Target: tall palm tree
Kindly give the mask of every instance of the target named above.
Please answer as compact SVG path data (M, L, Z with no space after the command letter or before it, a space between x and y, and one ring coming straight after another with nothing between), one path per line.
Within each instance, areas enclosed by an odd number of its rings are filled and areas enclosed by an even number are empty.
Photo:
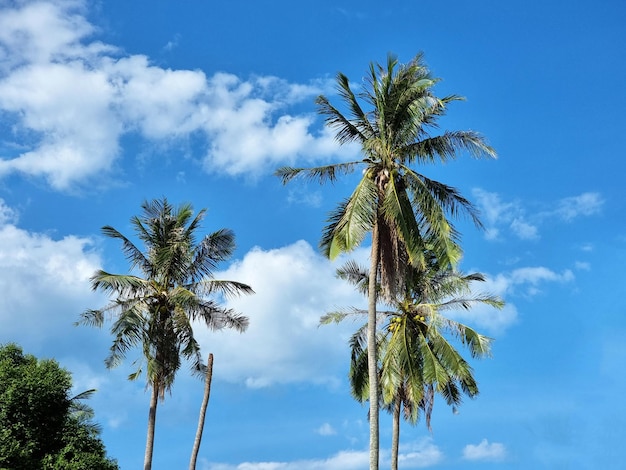
M464 150L476 157L495 157L495 152L478 133L471 131L446 131L439 135L430 135L437 127L437 119L445 114L449 103L463 99L455 95L437 98L432 89L438 81L423 63L422 55L418 54L410 63L399 65L395 56L389 55L385 67L372 63L363 89L355 93L347 77L339 72L337 76L337 90L348 112L346 116L323 95L316 99L319 113L325 116L326 124L336 131L336 137L340 144L355 142L361 146L362 159L313 168L280 167L276 173L285 183L298 176L333 182L340 176L351 172L359 166L363 166L363 175L352 195L338 206L331 214L321 240L322 251L331 259L358 246L367 234L371 232L371 247L368 310L368 363L370 382L370 470L378 470L378 392L376 368L376 284L380 282L383 295L391 299L402 284L403 265L406 257L412 265L420 267L426 239L433 240L430 250L435 250L439 259L455 262L458 251L454 246L458 235L448 217L464 213L480 226L475 208L456 189L431 179L412 168L412 164L424 164L453 159Z
M145 247L143 251L129 239L111 226L102 227L103 235L121 240L123 251L130 265L131 274L112 274L99 269L91 278L92 288L109 294L112 299L109 304L98 310L85 310L79 323L102 327L107 317L113 317L111 329L114 339L105 363L108 368L116 367L131 349L138 346L142 349L143 359L128 379L139 378L145 368L148 383L151 387L151 395L144 466L145 470L151 469L152 461L157 404L171 388L182 359L190 360L194 373L204 376L205 369L192 326L193 321L200 321L213 330L229 327L243 332L248 324L248 318L238 313L220 306L218 302L224 296L254 293L249 286L240 282L214 279L212 272L219 263L228 259L234 251L234 234L230 230L222 229L205 236L198 243L195 238L206 210L202 210L194 217L192 205L184 204L175 209L165 198L142 203L143 215L130 218L136 235Z
M441 267L431 252L425 256L427 266L423 269L409 268L403 296L392 304L393 310L378 312L387 325L378 332L377 339L380 355L378 366L379 385L381 392L381 406L392 414L393 421L391 469L397 470L401 411L404 410L404 418L413 424L417 422L421 409L429 429L435 393L442 395L447 403L455 408L460 405L463 393L474 398L479 392L471 367L451 344L445 334L458 338L474 358L489 356L491 339L479 334L471 328L441 315L442 310L461 308L468 309L477 304L485 304L499 309L504 305L500 298L486 294L473 294L470 287L471 282L481 282L485 280L480 272L467 275L454 270L451 266ZM361 327L350 339L351 354L350 381L353 395L361 403L369 398L366 337L364 333L365 328ZM338 270L338 276L356 285L359 291L367 293L369 273L353 261ZM357 308L347 312L332 312L322 317L321 323L338 322L350 315L366 313Z

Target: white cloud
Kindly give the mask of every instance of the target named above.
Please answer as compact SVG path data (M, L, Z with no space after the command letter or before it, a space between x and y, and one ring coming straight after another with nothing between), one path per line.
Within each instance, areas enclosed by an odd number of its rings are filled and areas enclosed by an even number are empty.
M521 239L535 239L539 238L537 227L527 221L523 210L519 201L508 202L504 202L497 193L489 192L479 188L475 188L472 192L477 201L477 205L480 209L486 227L485 234L485 238L489 240L497 240L501 238L503 229L507 228L516 236Z
M369 468L369 451L346 450L338 453L326 459L312 460L302 460L290 462L247 462L236 464L204 463L203 470L365 470ZM423 468L434 466L443 460L443 454L437 446L429 439L424 439L413 444L403 447L398 455L399 466L406 469ZM381 468L389 466L389 452L381 448Z
M500 443L489 443L487 439L483 439L478 445L469 444L464 447L463 452L463 458L467 460L478 461L502 461L506 456L506 449L504 445Z
M321 205L323 197L322 198L322 193L319 189L317 190L311 190L305 185L292 185L289 190L288 194L287 201L292 204L302 204L313 207L318 207Z
M365 470L369 465L369 453L366 451L342 451L327 459L319 460L305 460L290 462L246 462L234 465L228 464L221 464L215 463L206 465L205 470Z
M594 215L600 212L604 203L604 201L600 194L595 192L587 192L577 196L565 198L559 201L556 213L561 218L566 221L570 221L580 216L587 216Z
M0 52L0 79L0 110L12 123L13 139L23 151L0 156L0 177L16 173L44 178L56 190L69 190L82 184L98 182L115 168L116 161L121 158L120 139L130 133L152 142L189 138L192 133L205 139L207 149L203 161L205 171L254 176L301 157L310 161L338 154L353 155L356 149L349 147L340 149L328 129L313 133L314 113L290 114L288 109L330 89L327 81L293 84L275 77L253 77L246 81L230 74L218 73L211 77L198 70L172 70L152 65L148 57L141 55L124 55L117 48L89 39L97 30L82 16L86 5L78 0L11 4L0 7ZM17 147L12 141L4 148Z
M591 264L588 262L577 261L576 263L575 261L575 268L579 270L582 270L587 271L591 269Z
M487 293L498 296L507 302L502 310L479 304L468 310L461 310L447 311L446 315L456 320L476 326L481 331L496 336L503 333L510 327L516 323L518 318L518 311L513 299L516 295L533 296L540 294L544 285L548 283L564 284L574 281L574 275L572 271L567 269L559 273L541 266L518 268L511 271L499 273L494 276L486 275L485 282L476 283L473 287L476 292Z
M322 436L329 436L337 434L337 431L333 428L331 424L327 423L322 424L317 430L316 428L316 433Z
M216 273L217 278L236 280L249 284L256 294L228 301L227 306L248 316L250 320L249 330L242 334L229 331L213 333L199 326L197 335L204 350L214 352L217 361L228 363L216 369L216 375L231 381L245 381L249 387L261 387L276 383L310 382L334 384L346 371L348 357L347 340L358 324L347 322L342 325L318 326L320 316L326 312L354 305L363 307L365 300L349 284L336 281L335 270L337 266L320 255L306 242L300 241L282 248L267 251L255 248L224 272Z
M546 210L528 213L529 212L520 201L503 201L497 193L489 192L476 187L472 192L480 209L486 229L485 238L489 240L498 240L506 236L506 230L521 240L535 240L540 238L539 231L539 225L547 219L557 219L568 222L578 217L595 215L601 211L604 201L599 193L587 192L576 196L564 198L554 203L550 203L552 207Z
M424 468L434 466L442 461L444 456L443 452L427 437L416 442L402 445L401 446L398 458L399 467L408 469L413 468ZM388 452L383 455L387 456Z
M518 204L514 202L510 202L506 203L502 201L497 193L489 192L479 188L475 188L472 192L477 201L478 206L480 207L484 222L488 225L496 225L503 217L508 219L510 212L518 212Z
M516 218L511 222L510 227L513 232L518 238L523 239L535 239L539 238L538 233L538 228L521 219Z
M476 328L479 333L497 336L502 334L517 322L518 316L517 307L512 303L507 303L501 310L482 305L478 305L469 310L459 310L446 312L446 316Z
M72 323L78 319L79 313L96 299L90 288L89 278L100 265L100 257L91 250L92 240L71 236L55 239L45 234L28 232L8 222L6 218L0 225L0 279L0 322L3 326L0 332L0 342L7 341L28 331L28 336L33 343L50 336L56 331L63 329L67 332L72 332ZM0 199L0 213L6 214L12 212Z
M565 270L560 273L555 272L545 267L525 267L516 269L509 273L508 276L510 285L519 285L528 284L532 286L536 286L543 282L570 282L575 278L571 270Z

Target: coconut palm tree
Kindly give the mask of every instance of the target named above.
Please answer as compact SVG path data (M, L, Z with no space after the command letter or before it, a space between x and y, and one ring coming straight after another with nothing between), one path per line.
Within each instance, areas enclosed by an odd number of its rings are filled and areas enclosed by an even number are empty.
M143 215L130 218L136 235L145 247L143 251L129 239L111 226L102 227L103 234L121 241L123 251L130 265L130 274L112 274L99 269L91 278L92 288L109 294L112 301L102 309L84 311L79 323L102 327L108 317L112 318L111 333L115 337L105 364L109 368L117 366L131 349L139 346L144 356L128 379L136 379L145 371L151 394L144 468L150 470L152 461L157 404L171 388L182 360L189 360L195 373L204 376L205 370L192 326L197 320L213 330L228 328L244 331L249 323L247 317L219 305L219 301L225 296L254 293L249 286L240 282L214 279L213 271L219 263L228 259L234 251L234 234L230 230L222 229L205 236L199 242L195 239L206 211L202 210L194 217L192 205L184 204L176 209L165 198L142 203Z
M479 272L467 275L454 270L451 266L441 267L432 253L425 256L427 266L423 269L409 268L404 295L391 305L393 310L378 312L386 326L378 332L377 339L380 355L377 373L379 380L381 406L392 414L393 421L391 469L397 470L400 424L400 417L403 409L405 419L413 424L417 422L421 409L429 429L435 394L441 394L447 403L455 409L461 404L463 394L473 398L478 394L478 387L471 367L448 340L448 336L456 337L468 348L473 358L489 356L491 339L478 333L471 328L441 315L442 310L463 308L468 309L477 304L484 304L501 309L504 303L497 297L486 294L473 294L470 287L473 282L482 282L486 279ZM353 396L362 403L369 398L369 371L367 365L367 345L365 327L361 327L350 339L351 355L350 380ZM338 270L338 277L350 281L364 294L368 286L369 272L354 262L350 262ZM347 312L332 312L322 317L321 323L338 322L353 314L366 314L363 310L353 309Z
M336 131L339 144L356 143L360 144L362 156L360 160L312 168L281 167L276 173L285 183L299 176L331 182L361 166L363 175L351 196L340 204L330 216L328 225L324 228L321 243L322 250L331 259L360 245L367 234L371 232L370 284L368 304L368 365L370 373L370 470L378 470L378 400L376 342L376 284L380 283L382 295L391 299L402 284L404 257L414 266L421 266L425 239L430 239L439 259L455 262L458 250L454 247L458 234L448 217L464 213L480 226L477 214L471 203L454 188L431 179L413 169L412 165L449 161L465 151L476 157L495 157L495 152L478 133L471 131L446 131L436 136L430 133L437 130L437 120L445 114L449 103L463 98L455 95L439 98L432 91L437 82L423 62L422 55L418 54L409 64L400 65L395 56L389 55L385 67L372 63L364 87L355 93L348 78L340 72L337 76L337 91L347 110L345 115L324 96L319 96L316 101L319 113L325 116L326 124Z

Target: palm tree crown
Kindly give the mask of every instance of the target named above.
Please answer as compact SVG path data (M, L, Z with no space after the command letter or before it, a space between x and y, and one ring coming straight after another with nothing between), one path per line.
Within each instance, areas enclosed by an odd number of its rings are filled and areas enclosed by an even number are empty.
M437 98L432 90L438 81L423 63L423 56L419 53L410 63L399 65L395 56L389 55L386 66L371 64L365 87L359 92L354 91L347 77L339 72L337 76L337 91L348 111L346 116L323 95L316 99L319 113L325 116L327 125L336 131L336 138L340 144L355 142L361 145L362 160L311 168L281 167L276 173L285 183L300 175L322 181L334 181L339 175L352 172L358 166L363 166L363 176L352 195L333 212L323 233L321 244L324 253L332 258L359 245L376 224L380 246L382 286L385 291L403 283L397 277L403 257L399 244L403 244L412 265L421 265L426 239L435 244L429 247L443 261L457 261L458 249L451 244L459 237L448 217L465 213L480 227L480 222L474 206L454 188L431 179L413 169L411 165L444 162L457 157L463 150L475 157L495 157L495 152L478 132L470 131L446 131L437 136L431 133L438 130L437 120L445 114L449 103L464 99L456 95Z
M200 353L200 348L194 336L193 323L199 321L215 331L227 327L243 332L249 323L247 317L220 306L218 302L224 295L253 294L249 286L239 282L214 279L213 271L219 263L229 258L234 250L234 234L230 230L222 229L205 236L198 242L195 237L205 213L203 209L194 217L192 205L184 204L175 209L165 198L142 203L143 215L130 218L136 234L145 247L143 251L128 238L111 226L105 226L102 230L106 236L121 240L123 251L129 263L131 274L112 274L102 270L97 271L91 279L93 289L103 291L112 297L111 303L100 309L84 311L80 323L102 327L108 315L113 318L111 332L114 338L106 364L110 368L118 365L130 349L140 345L144 358L129 379L136 379L145 371L153 394L152 398L145 468L150 469L152 439L150 427L154 425L157 397L162 400L166 391L170 390L183 358L191 361L193 371L203 376L205 369Z

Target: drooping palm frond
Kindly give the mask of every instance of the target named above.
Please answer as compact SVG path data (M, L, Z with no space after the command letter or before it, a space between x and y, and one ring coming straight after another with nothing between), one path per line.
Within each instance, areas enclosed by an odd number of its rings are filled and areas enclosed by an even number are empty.
M357 291L367 296L369 277L368 269L352 260L348 260L344 265L337 269L336 274L339 279L345 280L356 287Z
M376 210L375 200L372 196L377 190L375 184L368 178L362 178L350 198L345 201L330 215L328 225L324 228L320 246L327 257L333 259L341 253L350 251L357 247L371 230L375 220Z
M357 165L361 164L361 161L357 161L353 162L346 162L311 168L296 168L285 166L276 170L274 174L281 179L282 183L285 184L297 177L301 177L310 180L314 180L323 183L328 181L332 183L332 182L336 181L338 176L352 173Z
M122 250L130 265L129 268L131 272L137 267L144 273L149 272L150 268L150 263L146 258L144 253L133 243L129 239L114 228L108 225L101 228L102 234L110 238L116 238L122 240Z
M115 294L122 297L137 296L139 292L144 292L149 288L146 280L133 275L128 275L112 274L102 270L98 270L90 279L93 290L99 290L111 295Z
M446 131L442 135L429 137L417 142L413 142L405 147L403 151L407 156L407 163L412 164L415 160L424 163L446 162L450 160L458 158L459 154L464 151L474 158L480 158L484 157L495 158L496 154L495 150L487 143L482 135L474 131Z
M217 279L207 279L184 286L199 296L222 296L226 298L233 298L244 294L249 295L255 293L253 289L247 284L241 282Z
M206 236L194 250L192 255L193 260L188 268L188 277L192 282L197 281L206 277L212 277L212 272L217 268L218 264L230 258L235 250L234 233L228 229L223 229Z

